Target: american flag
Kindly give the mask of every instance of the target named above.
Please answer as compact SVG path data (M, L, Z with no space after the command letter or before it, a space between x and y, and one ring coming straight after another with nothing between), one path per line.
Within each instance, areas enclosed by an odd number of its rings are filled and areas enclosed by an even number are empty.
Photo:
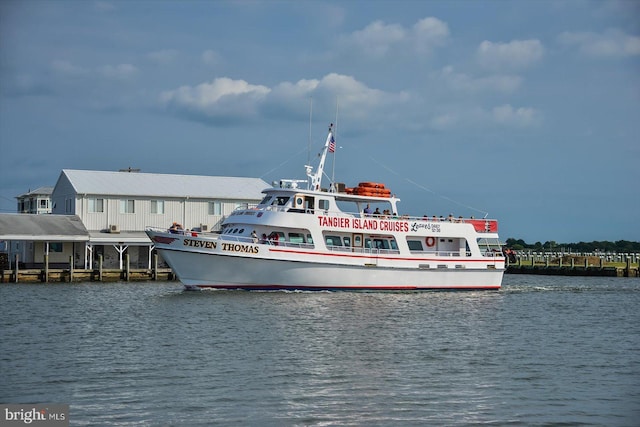
M335 145L335 141L333 135L332 135L330 140L329 147L329 152L334 154L336 146Z

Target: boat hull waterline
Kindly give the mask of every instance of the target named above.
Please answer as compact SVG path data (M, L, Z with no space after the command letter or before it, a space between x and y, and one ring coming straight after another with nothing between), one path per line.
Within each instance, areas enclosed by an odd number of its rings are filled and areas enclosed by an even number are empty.
M250 245L273 255L267 258L254 256L250 254L222 254L213 252L184 251L179 247L184 245L184 237L148 231L162 257L173 270L186 288L203 288L261 290L397 291L430 290L500 290L504 263L496 259L494 268L485 268L486 260L479 260L482 266L478 268L459 268L461 260L453 258L448 262L455 265L444 267L443 260L436 260L443 268L399 267L382 266L383 261L396 262L400 257L360 254L315 254L302 250L285 250L286 257L292 258L291 254L300 253L299 258L294 260L277 257L284 248L267 245ZM187 236L190 243L197 242L204 247L217 240ZM173 246L156 242L164 239L175 239ZM308 260L315 257L330 258L321 262ZM216 241L216 247L220 248L223 241ZM430 258L424 258L420 262L427 262ZM353 265L344 265L347 260Z

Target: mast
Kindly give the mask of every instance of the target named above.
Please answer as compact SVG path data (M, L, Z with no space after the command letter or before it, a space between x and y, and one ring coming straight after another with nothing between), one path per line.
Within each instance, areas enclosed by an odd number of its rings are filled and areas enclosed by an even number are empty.
M337 192L337 189L335 187L335 173L336 155L336 151L335 140L334 142L334 146L332 162L332 167L331 186L332 192ZM335 127L336 131L334 132L337 132L338 120L338 100L336 97L336 108Z
M335 144L335 141L333 137L333 124L330 124L326 141L322 151L320 160L319 164L315 173L312 173L313 168L309 165L305 165L306 173L311 180L309 189L316 191L320 191L321 187L322 176L325 162L329 147L332 142Z

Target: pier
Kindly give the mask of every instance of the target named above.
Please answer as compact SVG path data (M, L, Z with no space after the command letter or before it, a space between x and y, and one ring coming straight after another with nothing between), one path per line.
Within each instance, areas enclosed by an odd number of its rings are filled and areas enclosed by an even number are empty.
M559 275L566 276L593 276L616 277L640 277L640 254L616 254L612 256L584 255L551 253L537 254L516 254L516 260L511 262L507 256L507 274Z
M177 280L176 276L170 268L158 267L157 254L154 258L153 267L149 269L131 268L128 257L126 254L123 269L103 268L102 258L100 256L95 269L81 269L75 268L71 257L68 265L61 268L57 266L50 266L46 257L42 267L34 268L20 268L20 262L15 262L11 268L0 268L0 283L68 283L81 282L154 281L168 281Z

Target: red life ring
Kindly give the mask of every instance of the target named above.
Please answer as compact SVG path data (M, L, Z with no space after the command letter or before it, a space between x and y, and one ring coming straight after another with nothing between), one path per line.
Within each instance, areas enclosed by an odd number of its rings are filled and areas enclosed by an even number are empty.
M430 236L425 239L426 246L432 248L430 247L434 247L436 242L434 237L432 237Z

